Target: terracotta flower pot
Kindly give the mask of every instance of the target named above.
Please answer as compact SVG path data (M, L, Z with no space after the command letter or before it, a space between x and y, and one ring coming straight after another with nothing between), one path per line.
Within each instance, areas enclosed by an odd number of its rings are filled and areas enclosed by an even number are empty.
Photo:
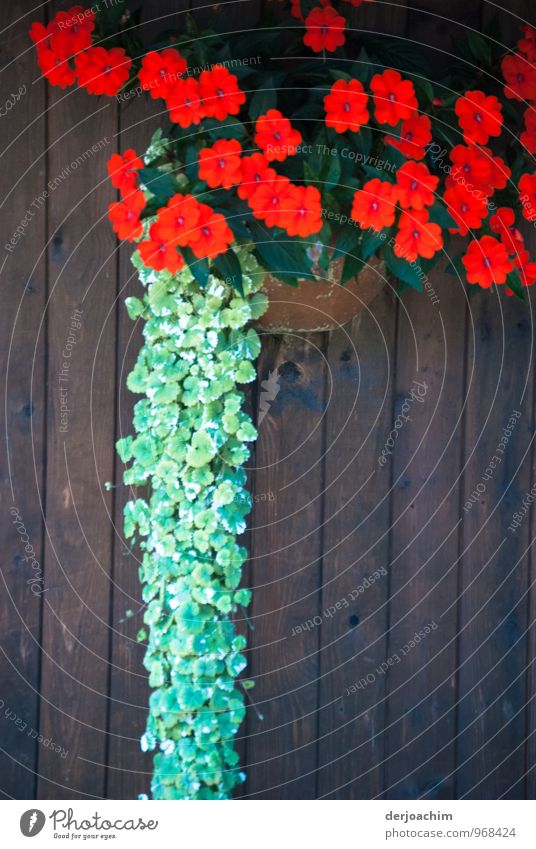
M329 279L301 280L298 286L294 287L269 274L265 278L263 290L269 297L270 303L267 312L256 322L259 328L268 332L303 332L328 331L345 324L361 313L383 288L386 282L384 261L372 258L356 277L351 279L343 286L339 284L345 259L341 258L330 264L328 273Z

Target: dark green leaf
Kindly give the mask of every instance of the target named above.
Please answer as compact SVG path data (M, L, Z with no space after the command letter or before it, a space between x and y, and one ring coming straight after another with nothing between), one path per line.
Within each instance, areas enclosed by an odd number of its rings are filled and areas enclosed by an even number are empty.
M361 254L364 260L367 260L376 253L381 246L385 244L386 238L386 231L384 230L378 232L373 229L369 229L364 236L361 248Z
M390 245L386 244L382 250L382 255L386 262L388 270L399 280L418 291L422 291L422 270L416 261L412 266L408 261L396 256Z
M209 119L204 121L203 126L207 132L211 139L243 139L246 135L246 127L239 121L230 119L228 122L222 122Z
M201 259L196 258L190 248L185 247L181 249L185 260L189 267L191 272L201 288L205 288L208 279L209 271L209 264L207 258Z
M265 114L269 109L276 108L277 104L277 91L275 82L273 76L269 74L263 77L263 87L257 90L253 95L249 103L249 115L254 121L261 115Z
M155 168L144 168L139 172L141 181L151 193L155 195L160 200L166 201L175 194L177 190L177 186L173 175L168 172L163 172Z
M252 222L250 226L256 246L256 251L261 265L275 276L295 286L299 280L307 276L307 272L310 266L303 244L283 236L279 238L274 237L273 231L267 231L256 222Z
M345 259L341 279L341 284L345 284L359 273L365 264L362 258L353 254L348 254Z
M524 289L519 271L515 268L508 276L506 285L510 288L517 298L524 301L525 297Z
M451 214L449 212L442 202L436 202L429 210L430 221L440 225L442 229L458 228L458 224Z
M222 278L227 283L237 290L241 296L244 294L241 268L237 257L233 250L229 249L226 253L219 254L213 262L213 267Z

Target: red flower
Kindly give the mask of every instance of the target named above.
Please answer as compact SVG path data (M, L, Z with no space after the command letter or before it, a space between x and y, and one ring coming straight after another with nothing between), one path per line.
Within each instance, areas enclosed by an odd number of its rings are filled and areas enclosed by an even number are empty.
M324 97L324 108L326 112L326 126L334 128L339 134L349 130L355 132L359 131L360 127L369 122L369 114L367 108L367 102L368 98L360 81L353 79L348 82L340 79L334 83L329 94Z
M536 173L531 175L527 174L522 175L519 182L520 199L523 207L523 215L527 220L532 221L536 220Z
M136 188L138 175L138 170L143 168L144 164L133 149L127 149L123 155L117 154L112 155L108 163L108 173L111 179L112 185L119 190L122 196L126 196Z
M237 190L238 197L244 200L248 199L256 189L259 184L268 182L276 176L276 172L273 168L269 167L268 162L264 155L259 153L255 153L252 155L241 159L241 173L240 184Z
M455 110L466 142L481 144L486 144L490 137L496 137L500 135L503 121L502 114L502 107L497 98L493 96L487 96L481 91L467 91L464 96L459 98L456 103Z
M47 48L38 48L37 57L39 67L44 77L48 80L50 84L59 86L63 89L74 83L76 78L74 70L70 66L67 59L60 56L52 50Z
M520 140L529 153L536 153L536 111L533 107L529 107L524 114L525 127L525 131L521 133Z
M511 171L502 158L493 156L492 152L489 148L485 147L482 150L484 154L488 156L491 164L491 174L490 178L492 189L503 189L506 185L511 176Z
M520 232L516 227L514 210L507 207L500 207L497 211L490 219L490 227L493 232L498 235L503 243L507 247L509 254L517 252L524 243L523 237Z
M450 156L453 166L451 173L452 179L447 180L448 186L458 183L463 184L463 179L471 189L480 189L483 194L489 195L493 194L491 183L492 165L490 156L485 154L482 149L472 146L457 145L450 152Z
M158 214L159 232L162 239L167 243L184 247L197 238L197 226L199 222L201 206L192 195L183 195L178 193L171 197L166 206L160 209Z
M374 94L375 116L378 123L394 126L401 120L405 121L413 116L418 105L412 81L402 79L401 75L396 70L387 70L381 74L376 74L371 81L371 88Z
M502 284L506 281L508 275L512 270L512 265L505 246L493 237L485 235L479 240L473 240L470 244L467 252L462 260L466 270L468 283L477 284L484 288L489 288L493 283Z
M95 25L95 12L91 9L85 9L81 6L73 6L68 10L58 12L46 28L41 23L33 23L29 33L30 37L37 47L38 52L42 49L51 50L60 58L66 59L91 46L92 42L92 35Z
M160 52L150 51L143 57L141 68L138 75L142 88L148 91L153 99L166 98L172 94L175 86L187 68L187 63L183 56L175 48L169 48Z
M312 186L292 186L280 205L281 212L280 224L286 231L289 236L299 236L304 238L318 232L323 227L321 199L319 190Z
M425 149L432 139L431 128L431 122L428 116L415 114L411 117L403 122L400 131L400 137L397 138L390 135L385 137L385 142L392 145L400 151L406 156L414 160L419 160L425 157Z
M222 120L228 116L238 114L241 106L245 103L246 97L239 87L236 76L232 74L223 66L215 65L211 71L203 71L199 77L200 93L203 105L203 109L206 117L212 117L218 120Z
M536 281L536 262L530 262L530 257L528 251L522 249L513 259L514 267L519 271L522 285L527 286L533 285Z
M219 213L214 213L210 207L204 204L199 204L199 210L200 216L195 230L190 241L191 248L196 258L214 258L218 255L227 251L229 246L234 240L234 236L224 216Z
M536 97L536 67L530 63L527 59L519 54L513 54L505 57L502 62L502 71L506 84L504 88L505 94L510 99L533 101Z
M536 29L531 26L527 25L522 27L524 37L518 41L518 48L531 62L536 60Z
M393 224L395 215L396 203L395 187L387 182L383 182L377 177L364 184L363 188L354 194L351 216L353 220L357 221L362 229L372 228L378 231Z
M92 42L92 33L95 27L95 12L90 8L86 9L80 5L76 5L67 10L57 12L49 26L52 32L56 33L64 38L64 44L66 48L71 56L91 46Z
M199 83L194 79L190 77L184 80L178 80L166 99L166 103L169 110L171 121L179 124L184 130L193 124L197 126L205 115L203 105L201 100Z
M175 246L167 242L160 231L159 222L157 221L151 225L149 232L149 240L144 240L138 244L138 248L143 264L158 271L166 270L171 273L175 274L184 267L184 260L181 254L177 250Z
M130 193L123 201L110 204L108 214L118 238L122 240L132 241L142 235L143 230L142 224L139 217L146 204L145 198L143 192L137 190Z
M443 242L440 225L430 222L427 210L402 213L399 224L399 229L395 240L394 251L396 255L410 262L415 261L417 257L432 258L436 252L442 248Z
M325 50L332 53L346 42L344 32L347 21L330 5L322 7L316 7L311 10L305 19L306 33L303 43L315 52L321 52Z
M397 170L397 183L395 191L395 195L401 207L421 210L434 203L434 193L439 182L439 178L430 174L426 165L412 161L408 161Z
M281 210L282 204L290 194L290 190L292 185L287 177L281 176L276 176L273 180L259 186L249 199L249 204L252 209L255 218L264 220L268 227L280 226L281 218Z
M258 118L255 127L254 141L263 151L267 161L283 161L287 156L296 154L296 147L302 142L302 137L298 130L293 129L289 120L283 116L279 110L271 109Z
M90 94L104 94L110 96L115 95L122 86L129 78L132 61L126 54L124 49L116 47L107 50L101 47L93 47L75 57L75 64L78 81L80 86L85 87Z
M458 227L449 229L451 233L458 233L464 236L471 230L480 229L484 220L488 213L488 205L485 197L481 195L480 197L476 196L470 191L463 186L458 184L446 190L444 194L444 200L449 212L458 224Z
M211 147L206 147L199 152L199 178L206 181L211 188L221 187L228 189L240 182L241 176L241 162L240 158L242 151L241 144L235 139L230 140L219 140Z

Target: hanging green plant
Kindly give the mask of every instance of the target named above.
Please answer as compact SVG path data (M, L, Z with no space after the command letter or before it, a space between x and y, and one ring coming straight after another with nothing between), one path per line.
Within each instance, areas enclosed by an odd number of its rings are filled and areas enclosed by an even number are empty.
M237 386L255 380L254 361L260 350L259 336L248 324L266 310L266 297L258 292L264 276L253 255L243 247L234 253L242 273L243 297L225 281L210 273L205 289L201 289L188 267L174 275L145 268L137 251L132 258L146 291L144 297L127 299L130 317L144 319L144 344L128 380L128 388L145 396L135 404L134 422L135 436L126 436L116 444L122 460L129 464L123 481L132 487L149 485L149 498L134 498L125 507L125 536L139 540L143 556L140 570L148 638L145 662L152 691L146 732L142 739L142 749L156 751L151 789L154 799L226 799L243 778L232 742L245 714L244 695L236 680L245 667L245 637L236 633L231 614L250 603L250 590L239 587L247 551L235 540L245 529L251 504L243 465L249 455L249 444L256 439L256 430L243 408L244 396Z

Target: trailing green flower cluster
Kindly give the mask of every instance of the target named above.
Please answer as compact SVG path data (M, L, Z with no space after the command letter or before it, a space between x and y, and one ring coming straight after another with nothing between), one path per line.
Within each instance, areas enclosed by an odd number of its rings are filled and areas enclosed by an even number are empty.
M268 302L259 290L264 276L252 254L244 248L236 249L242 272L243 297L226 282L211 274L203 290L187 268L175 275L144 268L137 253L132 258L147 292L142 299L128 298L127 307L131 318L144 318L144 344L127 384L131 391L145 395L135 406L134 425L136 436L120 439L116 446L123 461L130 464L123 477L127 486L149 485L150 496L129 501L125 509L125 536L140 537L143 558L140 570L149 633L145 664L150 674L150 710L142 749L156 751L151 789L154 799L225 799L243 778L232 742L245 713L244 695L235 680L245 667L245 637L237 635L230 615L250 600L250 590L238 588L247 551L236 543L236 536L244 531L251 501L245 489L246 473L242 467L249 455L248 443L256 439L256 430L242 408L244 397L236 386L256 379L253 363L260 350L259 336L247 323L263 314Z

